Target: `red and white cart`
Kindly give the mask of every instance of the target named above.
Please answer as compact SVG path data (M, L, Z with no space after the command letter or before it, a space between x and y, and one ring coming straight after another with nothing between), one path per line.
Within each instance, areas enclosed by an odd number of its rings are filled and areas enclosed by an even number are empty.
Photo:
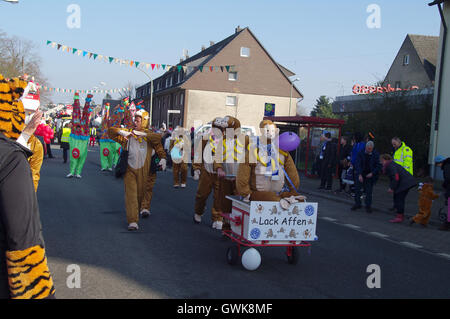
M319 240L316 234L317 214L317 210L318 204L305 202L293 204L286 210L282 208L278 202L245 202L238 196L227 196L228 199L232 201L232 213L221 215L230 222L231 230L223 230L223 234L237 244L228 248L227 253L227 260L229 264L233 265L237 264L242 256L243 252L241 247L286 247L286 253L287 259L290 264L296 264L299 258L298 247L311 247L311 242Z

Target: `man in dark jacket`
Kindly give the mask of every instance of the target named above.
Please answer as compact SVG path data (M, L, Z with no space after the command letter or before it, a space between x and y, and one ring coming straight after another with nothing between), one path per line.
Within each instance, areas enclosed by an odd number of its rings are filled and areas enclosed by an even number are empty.
M321 140L324 141L320 154L321 164L321 183L319 189L323 189L330 190L332 189L332 178L333 170L335 169L336 165L337 150L337 146L331 139L331 133L327 132L324 136L321 137Z
M349 167L351 159L351 155L352 147L349 142L347 137L343 136L341 139L340 144L341 142L341 147L339 153L339 167L338 174L340 182L340 187L338 191L340 192L346 189L346 184L343 183L342 177L342 173Z
M389 221L392 223L399 223L403 222L404 218L404 213L406 197L410 189L418 185L414 177L404 168L400 165L394 162L392 157L388 154L381 155L381 160L383 167L383 172L389 177L390 181L390 186L388 191L393 194L394 206L397 211L397 216L393 219Z
M446 231L450 230L450 210L449 206L450 190L450 158L446 158L442 156L437 156L435 160L436 165L442 169L443 173L444 181L442 185L445 191L444 195L445 199L445 202L448 209L448 212L447 221L443 223L439 229L440 230Z
M372 197L373 187L376 183L381 170L381 166L379 154L374 148L374 143L370 141L366 143L366 144L364 149L358 153L354 161L355 189L355 205L351 209L354 211L362 207L361 202L362 188L365 193L365 204L367 213L372 213Z
M30 151L0 133L0 253L2 262L0 266L0 298L44 298L53 297L55 291L52 279L48 269L43 240L37 200L33 185L30 167L26 158L31 155ZM28 270L24 272L23 264L31 265ZM16 284L9 286L8 279L13 279Z

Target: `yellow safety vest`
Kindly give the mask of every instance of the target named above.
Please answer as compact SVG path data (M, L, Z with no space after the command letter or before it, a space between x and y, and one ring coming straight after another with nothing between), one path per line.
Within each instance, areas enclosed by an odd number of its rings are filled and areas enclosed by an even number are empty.
M63 134L62 132L61 142L64 142L69 143L69 138L71 133L71 129L69 128L63 128Z
M413 175L413 152L403 141L401 147L396 150L394 154L394 160L396 163L400 165L412 175Z

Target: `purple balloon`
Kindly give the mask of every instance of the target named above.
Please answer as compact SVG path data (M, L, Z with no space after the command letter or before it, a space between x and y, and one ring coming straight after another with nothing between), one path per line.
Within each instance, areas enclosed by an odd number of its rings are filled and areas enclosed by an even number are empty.
M300 139L298 135L292 132L285 132L279 136L279 148L284 151L286 152L290 152L296 150L300 144Z

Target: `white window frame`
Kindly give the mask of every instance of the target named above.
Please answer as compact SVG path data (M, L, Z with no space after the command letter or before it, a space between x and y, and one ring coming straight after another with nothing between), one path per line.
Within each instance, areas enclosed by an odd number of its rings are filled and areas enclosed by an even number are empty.
M184 103L184 94L182 93L180 93L180 104L178 104L182 106Z
M228 75L228 80L231 81L237 81L238 79L238 72L229 72ZM233 77L232 75L234 75L234 79Z
M237 106L237 96L226 96L226 106ZM230 99L234 99L234 102L230 102Z
M407 54L403 56L403 64L404 66L408 66L410 63L410 56L411 55Z
M243 57L250 57L250 48L246 47L241 47L240 50L240 56ZM245 50L248 50L248 52L246 55Z

